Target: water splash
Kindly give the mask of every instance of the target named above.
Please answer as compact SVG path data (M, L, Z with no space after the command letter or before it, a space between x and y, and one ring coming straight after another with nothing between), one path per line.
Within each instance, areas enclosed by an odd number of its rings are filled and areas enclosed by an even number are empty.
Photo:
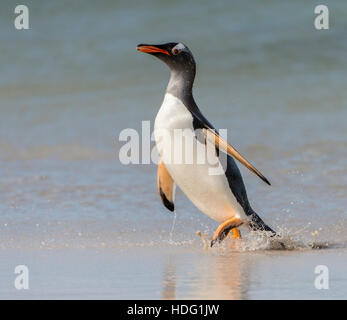
M254 231L247 234L241 239L232 239L231 237L227 237L224 241L217 245L211 250L209 243L210 237L205 233L201 233L199 230L196 234L201 238L204 249L218 255L230 254L232 252L272 251L274 250L287 251L319 250L345 247L347 245L343 243L335 243L328 241L316 241L312 239L309 240L301 237L301 231L308 229L305 227L300 230L295 231L287 229L280 229L277 237L269 237L267 233L262 231Z
M173 234L176 222L177 216L176 210L174 210L174 216L172 224L169 235L169 244L174 244L173 238Z

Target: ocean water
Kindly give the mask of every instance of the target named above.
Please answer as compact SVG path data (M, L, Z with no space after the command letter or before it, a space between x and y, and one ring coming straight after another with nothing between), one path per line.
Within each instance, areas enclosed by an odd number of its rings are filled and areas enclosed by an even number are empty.
M203 299L347 299L347 165L347 58L347 4L342 1L325 1L330 13L330 29L318 31L313 27L315 1L267 1L259 2L233 1L201 1L197 3L182 1L26 1L30 14L30 30L15 30L14 23L14 1L2 0L0 4L0 173L0 298L25 299L94 298L117 299L135 298L158 299L192 298ZM156 164L122 165L117 154L124 143L119 140L119 134L126 128L141 129L141 120L153 121L162 101L169 74L165 64L135 50L137 43L161 43L171 41L183 42L191 49L197 62L197 75L194 94L201 111L217 128L228 129L228 140L272 182L271 188L240 166L252 206L266 222L282 235L287 250L279 250L274 243L242 228L243 239L237 242L225 241L221 246L206 250L196 231L212 235L218 225L196 209L178 189L176 199L176 217L163 207L156 192ZM30 290L16 290L14 268L21 264L29 266ZM326 265L329 269L329 290L317 290L314 285L316 265Z

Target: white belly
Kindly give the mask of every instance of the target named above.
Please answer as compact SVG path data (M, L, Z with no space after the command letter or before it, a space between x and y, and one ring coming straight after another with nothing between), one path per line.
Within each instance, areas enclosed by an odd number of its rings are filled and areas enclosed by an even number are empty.
M226 177L219 161L215 154L215 147L208 140L206 144L200 142L194 138L193 117L180 100L172 95L167 93L155 121L154 134L159 155L175 182L191 201L204 213L218 222L222 222L235 216L244 219L246 216L242 208L231 191ZM218 166L220 167L219 174L215 174ZM188 139L181 139L182 133Z

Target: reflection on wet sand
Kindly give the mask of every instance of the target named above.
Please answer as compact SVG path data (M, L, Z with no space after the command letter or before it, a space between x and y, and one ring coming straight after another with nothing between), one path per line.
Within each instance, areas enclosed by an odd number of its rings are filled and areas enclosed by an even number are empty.
M247 290L249 267L244 262L244 257L242 254L235 252L228 256L214 256L213 259L207 259L208 263L200 264L196 265L196 275L198 278L195 285L189 294L192 298L201 299L247 299Z
M177 275L177 261L171 258L167 259L163 272L161 298L166 299L229 299L227 300L247 299L251 266L250 256L243 253L230 251L227 255L215 255L211 250L205 254L203 253L192 261L187 259L188 265L184 265L183 268L187 269L185 273ZM176 288L181 288L178 293Z
M171 300L176 299L176 262L172 256L169 256L164 266L162 284L161 300L162 299L167 300Z

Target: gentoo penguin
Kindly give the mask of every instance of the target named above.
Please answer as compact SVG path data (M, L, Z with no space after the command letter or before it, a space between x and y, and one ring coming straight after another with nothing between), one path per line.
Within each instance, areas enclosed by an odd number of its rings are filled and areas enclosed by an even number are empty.
M271 237L276 233L268 226L262 220L250 206L242 177L234 159L240 162L257 175L266 183L270 185L268 180L227 142L222 138L212 125L202 114L193 97L192 89L196 71L196 65L192 54L186 45L179 43L168 43L159 45L138 44L137 51L148 53L158 58L169 66L171 73L163 102L155 119L154 134L159 155L158 174L157 180L159 192L162 202L170 211L174 211L174 197L176 184L196 207L211 218L220 223L211 240L211 247L217 242L221 242L232 229L233 238L242 238L238 227L244 224L252 230L260 230L268 232ZM197 161L205 158L217 157L218 162L224 169L221 174L211 174L211 164L206 161ZM185 138L191 138L196 141L197 147L191 147L186 140L182 139L181 143L174 142L175 134L180 130L185 132ZM225 163L219 160L219 150L227 154ZM182 155L190 151L192 155L189 161L184 161ZM173 158L182 159L174 162Z

